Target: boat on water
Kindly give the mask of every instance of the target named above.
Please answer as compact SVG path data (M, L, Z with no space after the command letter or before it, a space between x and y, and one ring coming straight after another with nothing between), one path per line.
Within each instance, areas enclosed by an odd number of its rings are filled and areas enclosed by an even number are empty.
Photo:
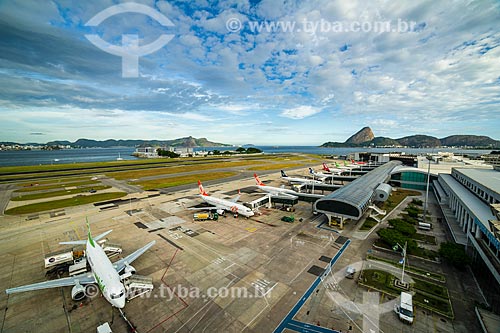
M119 155L118 158L115 160L119 161L123 161L123 157L122 159L120 153L117 154Z

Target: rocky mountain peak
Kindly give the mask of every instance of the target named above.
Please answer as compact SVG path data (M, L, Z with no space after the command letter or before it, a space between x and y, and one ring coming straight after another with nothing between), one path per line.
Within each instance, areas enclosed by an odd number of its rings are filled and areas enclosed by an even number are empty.
M363 127L362 129L350 137L344 142L347 144L359 144L373 140L375 136L374 135L370 127Z

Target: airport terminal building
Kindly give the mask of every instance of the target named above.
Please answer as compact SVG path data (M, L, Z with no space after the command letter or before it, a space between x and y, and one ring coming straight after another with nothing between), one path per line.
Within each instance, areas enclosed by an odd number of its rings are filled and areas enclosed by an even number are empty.
M440 173L437 180L433 182L432 188L441 207L447 224L455 242L465 245L468 253L472 260L472 270L485 298L495 313L500 314L500 241L498 237L499 216L498 209L500 201L500 172L492 169L475 169L453 168L450 174Z

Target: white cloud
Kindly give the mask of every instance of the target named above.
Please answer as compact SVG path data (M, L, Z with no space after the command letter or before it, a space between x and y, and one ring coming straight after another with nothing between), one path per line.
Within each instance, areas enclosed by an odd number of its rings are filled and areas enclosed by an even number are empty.
M281 116L284 117L294 119L302 119L316 114L322 111L321 109L312 107L313 106L301 106L294 108L285 110L281 112Z
M84 22L110 4L91 0L77 6L54 2L40 11L24 11L8 2L0 3L0 8L15 28L36 27L15 35L16 29L4 29L10 36L3 45L8 46L0 65L6 75L0 79L1 106L37 109L36 117L22 119L22 126L27 127L50 115L67 105L76 109L101 110L101 115L110 114L109 110L123 110L121 117L107 117L105 123L111 132L126 121L137 121L137 115L149 122L169 120L180 124L174 131L188 135L198 132L200 124L211 121L245 124L253 118L269 118L278 129L290 126L291 120L317 121L318 132L356 132L358 125L370 125L390 136L398 136L403 131L422 132L435 127L447 134L476 134L497 135L500 124L499 102L500 90L500 4L492 0L477 2L457 0L452 7L448 3L424 2L348 1L313 0L299 3L269 0L250 6L248 1L222 2L210 9L204 1L180 6L162 0L155 6L175 23L171 30L176 36L168 45L155 53L139 59L141 76L138 80L124 80L120 76L121 59L98 51L83 38L79 20ZM311 21L343 21L412 20L422 25L420 31L403 33L349 32L302 32L263 31L257 34L226 32L225 21L235 16L245 24L250 20ZM157 38L159 29L146 18L133 14L115 19L103 27L103 38L119 37L125 28L137 27L146 41ZM226 141L253 141L249 134L261 140L277 140L280 135L292 143L301 144L299 136L268 128L260 132L243 133L229 128L206 130ZM39 31L49 31L53 36L49 46ZM0 123L0 132L7 132L7 125ZM36 51L26 54L19 45ZM65 112L64 121L74 116ZM339 124L339 119L346 120L344 125Z

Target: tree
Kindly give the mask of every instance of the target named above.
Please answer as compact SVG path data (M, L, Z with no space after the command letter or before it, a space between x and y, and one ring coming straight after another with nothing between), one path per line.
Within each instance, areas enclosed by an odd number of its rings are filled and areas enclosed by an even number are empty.
M220 151L218 150L214 150L212 151L213 155L220 155Z
M412 236L416 233L416 230L414 226L407 222L400 219L392 219L388 221L391 226L396 230L402 234L402 235L411 237Z
M422 212L418 207L411 205L409 205L405 210L407 211L409 216L413 218L417 218L420 213Z
M377 233L381 240L392 247L398 244L402 246L407 242L407 248L409 253L415 251L418 247L416 241L405 236L398 231L392 228L385 228L377 231Z
M254 147L249 147L248 149L247 147L246 153L249 154L262 153L262 150L259 149Z
M158 156L164 157L175 158L179 157L181 155L174 152L169 151L158 148L157 151Z
M470 259L466 253L463 245L457 244L453 242L445 242L441 243L439 251L440 256L453 265L459 269L463 269L470 263Z
M246 149L242 147L240 147L236 149L236 152L241 153L246 153Z

